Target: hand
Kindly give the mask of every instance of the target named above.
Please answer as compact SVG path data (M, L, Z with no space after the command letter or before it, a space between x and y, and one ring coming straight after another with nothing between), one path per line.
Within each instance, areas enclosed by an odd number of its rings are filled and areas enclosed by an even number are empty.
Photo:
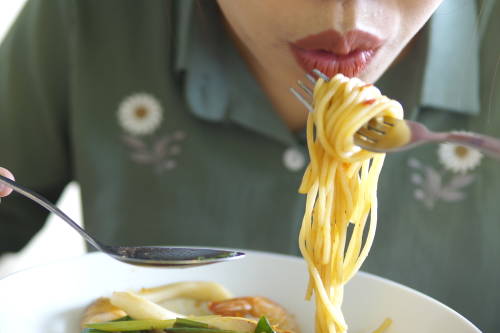
M12 191L12 189L2 184L0 184L0 197L3 197L9 195ZM4 168L0 167L0 175L4 176L13 180L15 179L12 173L8 170Z

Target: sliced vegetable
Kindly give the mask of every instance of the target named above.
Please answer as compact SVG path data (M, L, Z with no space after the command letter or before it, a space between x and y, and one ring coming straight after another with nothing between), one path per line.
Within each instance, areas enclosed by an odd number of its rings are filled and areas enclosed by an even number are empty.
M107 332L95 329L88 328L84 328L81 332L82 333L107 333Z
M81 325L82 327L86 324L103 322L107 322L115 320L120 320L127 315L122 309L112 305L109 298L102 297L97 299L88 306L85 310L83 315L81 319ZM166 317L161 319L167 319Z
M175 322L175 319L165 320L153 320L136 320L118 321L101 323L89 324L85 325L86 328L99 330L107 332L114 332L125 331L123 332L146 330L161 329L172 328Z
M111 297L111 304L123 310L133 318L139 320L146 320L150 319L161 320L174 320L180 317L184 317L183 315L172 312L145 298L132 292L114 292Z
M152 288L143 288L137 294L155 303L170 299L179 298L188 298L200 301L218 301L234 297L227 289L220 284L214 282L196 281L187 281L183 282L178 282Z
M183 318L177 318L175 322L173 327L176 328L184 327L195 328L209 328L209 325L205 323L187 319Z
M141 320L126 320L129 318L124 318L125 320L89 324L85 325L87 330L81 333L121 332L133 332L146 331L155 329L164 330L170 333L253 333L256 326L256 322L243 318L237 318L213 316L207 316L205 317L196 317L192 319L179 318L166 320L157 320L153 319ZM275 332L274 331L257 331L260 333ZM268 321L266 325L270 326Z
M106 333L108 332L92 328L85 328L80 332L83 333ZM128 316L126 316L113 320L109 321L105 321L108 322L127 321L131 321L132 319L132 318ZM132 331L129 333L142 333L139 331ZM88 324L92 324L94 323L90 323Z
M255 333L276 333L273 329L269 322L265 316L262 316L259 320L255 329Z
M257 323L256 321L247 318L235 317L209 316L207 317L202 317L190 318L197 321L207 323L211 327L216 327L220 329L239 332L248 333L254 333Z
M229 330L225 330L214 328L189 327L175 327L173 328L169 328L165 330L165 332L170 333L240 333L240 332Z

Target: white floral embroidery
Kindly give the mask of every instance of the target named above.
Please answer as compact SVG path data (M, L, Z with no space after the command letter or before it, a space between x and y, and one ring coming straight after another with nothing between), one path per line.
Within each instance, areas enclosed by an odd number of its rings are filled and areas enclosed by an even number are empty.
M422 202L429 209L433 209L438 201L453 202L461 201L466 198L465 188L474 182L475 178L474 174L466 174L462 173L456 174L452 174L451 177L445 177L446 174L441 173L431 166L425 165L420 161L415 158L409 158L408 165L413 171L410 176L410 180L416 187L414 191L414 195L415 199Z
M167 134L155 140L150 144L143 140L135 136L128 135L124 135L123 140L129 147L132 150L131 155L132 160L141 164L149 164L154 166L156 171L159 172L168 171L174 169L177 165L176 157L182 152L181 142L186 138L186 134L182 130L177 130L170 134Z
M159 135L154 133L162 123L163 111L161 104L154 96L146 93L137 93L129 96L123 100L118 109L118 120L125 133L122 138L124 142L130 150L131 159L135 162L141 164L152 165L156 172L161 172L171 170L177 167L177 162L176 158L182 151L181 143L186 138L186 134L180 130L176 130L170 133Z
M144 135L153 133L159 126L162 120L163 109L157 99L151 95L146 93L138 93L129 96L123 100L118 109L118 117L120 125L128 132L133 135Z
M438 155L440 163L447 169L455 173L465 173L474 169L480 164L482 158L482 154L478 150L468 147L451 143L444 143L440 145L438 151Z

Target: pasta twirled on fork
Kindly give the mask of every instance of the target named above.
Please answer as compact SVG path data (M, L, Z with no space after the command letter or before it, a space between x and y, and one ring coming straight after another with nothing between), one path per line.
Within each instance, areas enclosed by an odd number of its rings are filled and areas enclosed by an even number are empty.
M302 254L308 264L310 278L306 298L310 298L314 291L316 304L316 333L345 332L348 328L341 310L344 285L354 276L366 258L373 242L377 221L377 183L385 156L360 149L354 145L353 137L356 131L372 119L383 116L402 118L403 110L399 103L382 95L377 88L358 79L351 79L339 74L328 81L319 79L314 89L314 111L309 114L307 126L307 139L310 158L310 163L304 175L299 191L307 195L306 206L299 238L299 243ZM350 223L354 227L348 232ZM369 225L365 236L365 226Z

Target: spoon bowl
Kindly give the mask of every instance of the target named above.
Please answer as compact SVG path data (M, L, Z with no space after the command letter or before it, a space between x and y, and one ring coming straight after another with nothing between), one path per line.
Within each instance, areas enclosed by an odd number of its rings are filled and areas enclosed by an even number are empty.
M198 266L216 263L242 258L246 255L242 252L222 249L194 247L160 246L111 246L103 244L98 241L68 216L48 200L41 195L20 185L14 181L6 177L0 175L0 184L3 184L11 188L16 192L34 201L49 211L55 214L70 225L74 229L90 244L95 248L122 262L134 265L143 266L172 267L185 267Z
M167 266L171 267L192 266L198 266L227 261L244 257L245 253L236 251L210 248L162 246L139 246L131 247L120 246L116 247L108 247L106 253L116 259L126 263L141 266Z

